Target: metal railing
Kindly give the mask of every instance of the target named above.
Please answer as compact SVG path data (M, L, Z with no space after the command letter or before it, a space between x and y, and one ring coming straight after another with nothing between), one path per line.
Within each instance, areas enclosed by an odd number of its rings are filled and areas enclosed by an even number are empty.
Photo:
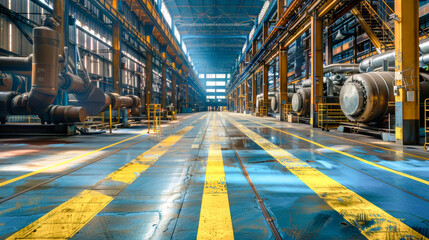
M341 122L348 122L348 120L342 111L339 103L319 103L318 106L318 127L324 129L326 129L338 127Z
M287 120L285 119L287 119L287 115L292 112L293 112L292 107L292 105L290 104L284 104L283 107L283 119Z
M159 104L149 104L148 107L148 133L153 133L158 134L156 133L161 133L161 120L162 114L161 105Z

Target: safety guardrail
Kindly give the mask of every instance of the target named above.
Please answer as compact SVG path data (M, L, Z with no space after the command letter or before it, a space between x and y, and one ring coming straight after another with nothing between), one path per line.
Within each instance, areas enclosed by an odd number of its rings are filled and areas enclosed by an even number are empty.
M333 128L338 127L341 122L348 122L348 120L342 111L339 103L319 103L318 106L318 127L324 129L328 130L329 128Z
M148 112L148 133L161 133L161 122L162 112L161 105L159 104L149 104L147 114Z

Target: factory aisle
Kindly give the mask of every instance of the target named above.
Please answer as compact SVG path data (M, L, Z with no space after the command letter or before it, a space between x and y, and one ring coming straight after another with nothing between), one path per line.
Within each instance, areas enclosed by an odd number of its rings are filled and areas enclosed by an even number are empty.
M251 239L425 239L429 237L429 199L428 154L420 150L382 143L373 139L351 134L328 133L313 129L308 126L274 121L268 118L258 118L246 115L221 112L205 112L184 115L177 121L166 124L159 136L146 134L143 128L121 129L113 134L32 140L32 138L12 138L0 140L0 239Z

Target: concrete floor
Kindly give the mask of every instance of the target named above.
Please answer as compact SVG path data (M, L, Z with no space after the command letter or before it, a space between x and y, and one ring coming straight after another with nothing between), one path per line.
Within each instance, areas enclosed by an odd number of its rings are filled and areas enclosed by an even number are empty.
M405 147L383 142L369 136L321 131L305 125L280 122L267 118L257 118L240 114L206 112L180 115L179 120L164 125L160 135L147 135L143 126L121 129L112 134L50 138L33 137L0 139L0 239L211 239L276 239L276 232L284 239L429 239L429 154L420 147Z

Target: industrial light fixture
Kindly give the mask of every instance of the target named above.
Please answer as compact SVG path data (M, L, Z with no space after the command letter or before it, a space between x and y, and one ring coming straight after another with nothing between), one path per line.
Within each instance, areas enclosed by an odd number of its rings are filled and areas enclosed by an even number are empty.
M337 34L335 38L335 40L342 40L346 37L342 34L341 29L339 29Z

